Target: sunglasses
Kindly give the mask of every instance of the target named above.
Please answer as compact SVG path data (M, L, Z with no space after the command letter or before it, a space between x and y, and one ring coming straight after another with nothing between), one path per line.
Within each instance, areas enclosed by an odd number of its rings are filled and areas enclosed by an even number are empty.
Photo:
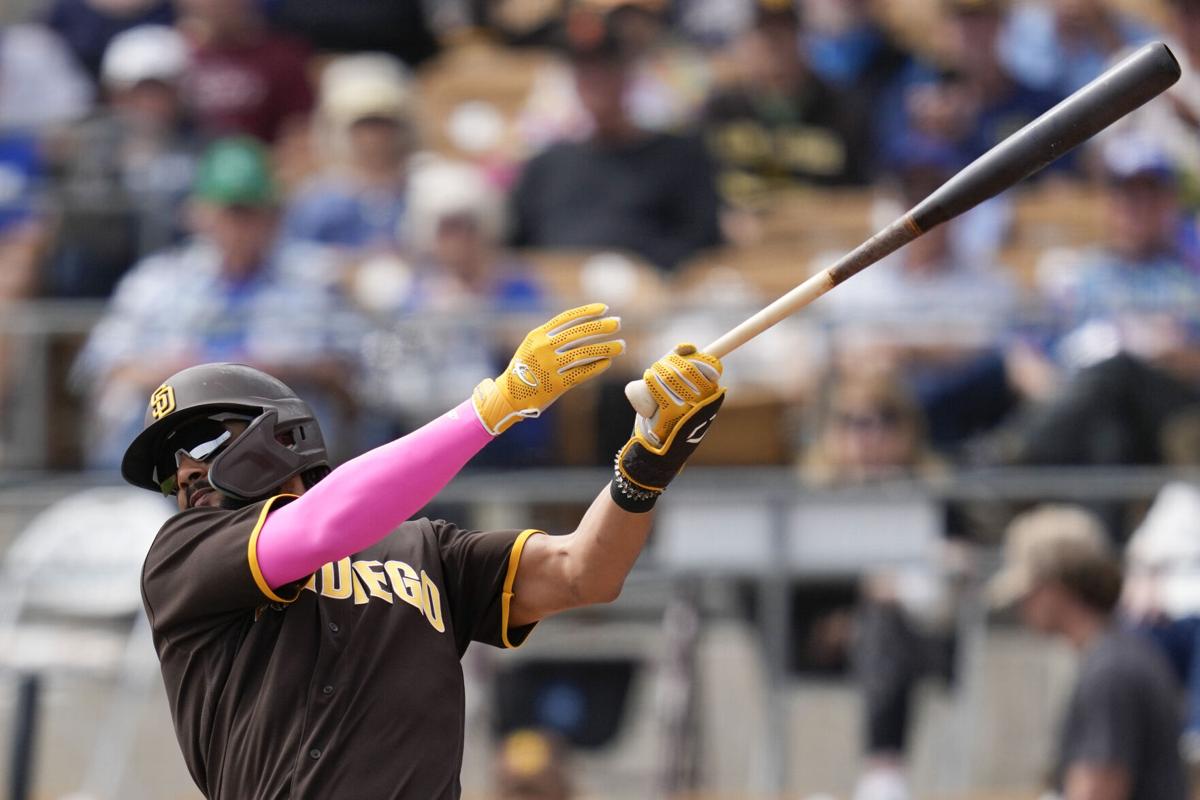
M250 423L254 418L244 415L229 413L221 413L190 422L169 433L162 443L153 478L165 496L173 496L178 490L177 473L185 457L198 462L209 463L237 437L229 423L234 422Z
M885 429L893 429L899 427L903 421L901 415L897 410L888 408L869 413L841 412L836 415L836 421L839 426L845 429L863 432Z

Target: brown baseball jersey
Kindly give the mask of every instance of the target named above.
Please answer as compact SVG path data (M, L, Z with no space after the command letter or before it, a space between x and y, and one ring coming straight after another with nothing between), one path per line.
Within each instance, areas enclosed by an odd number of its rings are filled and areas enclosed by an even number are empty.
M442 521L408 521L375 546L324 567L307 579L273 591L263 579L257 562L256 539L269 510L291 500L284 496L236 510L196 507L168 519L155 539L143 568L142 589L177 733L187 766L205 796L214 800L279 800L283 798L434 799L459 797L464 721L464 687L460 659L471 640L509 648L521 644L533 626L509 630L508 613L521 550L532 531L468 532Z

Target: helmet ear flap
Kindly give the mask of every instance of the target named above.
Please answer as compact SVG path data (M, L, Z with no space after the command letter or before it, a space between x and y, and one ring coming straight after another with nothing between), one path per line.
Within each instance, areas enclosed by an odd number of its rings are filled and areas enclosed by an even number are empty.
M302 471L305 465L303 457L276 440L275 432L278 416L275 409L266 409L224 450L212 461L207 478L215 489L239 501L249 501L264 497L276 490L282 482Z

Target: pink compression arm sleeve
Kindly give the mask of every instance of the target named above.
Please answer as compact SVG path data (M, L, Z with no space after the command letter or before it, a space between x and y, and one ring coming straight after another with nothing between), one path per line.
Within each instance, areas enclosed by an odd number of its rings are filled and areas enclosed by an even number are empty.
M297 499L271 512L260 531L255 551L264 581L273 589L311 574L323 565L359 551L379 541L431 500L492 438L477 417L469 399L456 408L406 436L368 452L344 464Z

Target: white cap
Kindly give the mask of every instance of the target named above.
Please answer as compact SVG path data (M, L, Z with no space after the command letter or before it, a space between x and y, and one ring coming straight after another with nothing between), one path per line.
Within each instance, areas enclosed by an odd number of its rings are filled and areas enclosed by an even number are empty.
M364 53L334 59L323 71L320 82L321 110L333 122L346 125L367 117L382 117L403 121L413 114L414 93L410 74L403 64L393 57L382 53Z
M1161 489L1146 516L1129 541L1127 551L1131 572L1153 576L1161 610L1174 618L1200 614L1200 489L1188 483L1174 481Z
M409 181L404 237L417 252L427 252L434 242L440 222L448 216L464 215L476 220L484 237L493 242L502 238L505 223L504 202L499 191L489 183L479 168L469 163L435 157L417 162Z
M123 32L112 39L105 51L101 67L102 82L107 86L116 89L129 89L146 80L155 80L173 84L181 78L189 63L189 50L184 37L172 27L160 25L141 25Z

